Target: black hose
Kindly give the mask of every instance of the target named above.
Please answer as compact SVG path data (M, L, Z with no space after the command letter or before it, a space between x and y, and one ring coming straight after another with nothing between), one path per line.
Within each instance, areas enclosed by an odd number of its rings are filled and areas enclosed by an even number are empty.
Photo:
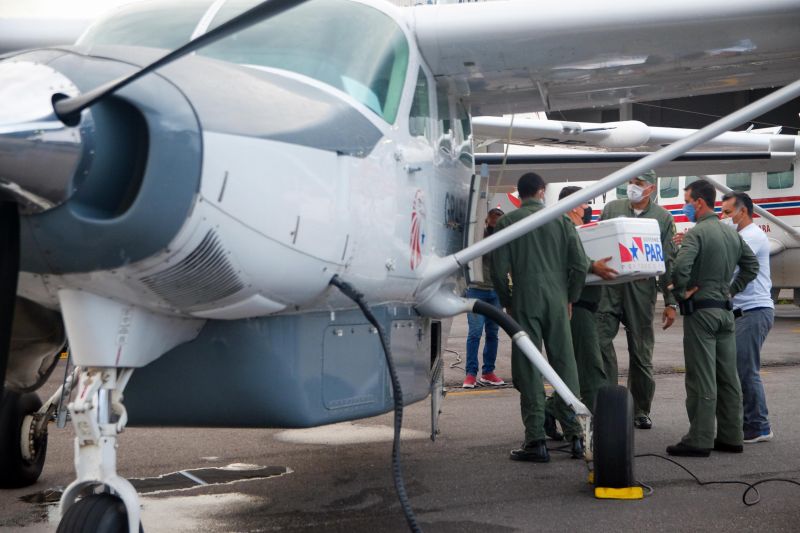
M0 200L0 399L3 395L8 361L10 354L10 346L19 270L19 217L17 204Z
M410 530L414 532L423 532L418 524L407 494L403 478L400 454L400 437L403 415L403 400L401 387L384 329L375 317L365 300L363 294L335 274L329 283L336 287L346 296L355 302L370 323L377 329L389 371L392 385L394 402L394 432L392 456L392 469L395 487L401 506Z
M495 322L507 333L509 337L513 339L516 334L523 331L521 327L511 316L500 309L486 302L480 300L476 300L473 309L473 313L479 314L491 319Z

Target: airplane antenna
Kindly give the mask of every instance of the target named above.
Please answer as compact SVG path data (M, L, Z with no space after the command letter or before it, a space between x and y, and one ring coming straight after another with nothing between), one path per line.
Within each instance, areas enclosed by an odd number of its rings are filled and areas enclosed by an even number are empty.
M245 29L252 25L306 2L308 0L266 0L210 31L194 39L134 73L108 82L86 93L74 97L58 94L53 97L54 110L59 119L67 125L74 126L80 122L80 112L107 96L126 86L137 79L155 70L164 66L181 57L230 35Z

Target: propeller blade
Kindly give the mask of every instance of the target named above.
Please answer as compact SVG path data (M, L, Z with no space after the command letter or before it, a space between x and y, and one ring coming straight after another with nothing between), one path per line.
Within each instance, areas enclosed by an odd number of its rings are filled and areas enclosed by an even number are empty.
M113 80L79 96L62 98L54 102L54 107L57 115L66 125L76 125L80 120L80 112L106 96L129 84L135 80L183 56L223 38L303 3L309 0L266 0L214 29L198 37L131 75Z
M14 314L19 268L19 254L20 240L18 207L16 203L5 201L0 201L0 399L3 396L7 366L10 353L11 333Z

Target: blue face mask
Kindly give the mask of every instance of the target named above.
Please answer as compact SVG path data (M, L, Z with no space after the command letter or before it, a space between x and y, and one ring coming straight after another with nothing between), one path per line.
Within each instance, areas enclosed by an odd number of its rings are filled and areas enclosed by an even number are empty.
M690 203L688 203L683 206L683 212L690 222L696 222L696 213L694 205Z

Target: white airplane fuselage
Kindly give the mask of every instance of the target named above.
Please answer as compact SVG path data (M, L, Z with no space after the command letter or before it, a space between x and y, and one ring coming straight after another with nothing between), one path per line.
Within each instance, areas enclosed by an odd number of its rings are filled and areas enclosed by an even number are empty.
M381 3L381 15L405 41L407 58L397 60L395 90L400 93L393 123L370 107L369 99L356 97L310 76L266 66L236 65L198 56L187 58L157 74L180 88L197 112L201 158L199 187L190 200L186 217L173 237L153 254L126 260L126 243L119 242L121 260L109 268L26 270L24 260L18 294L53 309L71 305L86 319L86 294L151 313L193 323L179 339L191 338L206 320L233 320L352 307L352 303L327 285L334 273L348 277L369 300L409 306L418 302L419 281L430 257L447 255L462 247L473 167L466 111L445 86L436 84L406 28L390 18L396 8ZM294 88L294 94L278 94L295 106L288 123L258 129L260 106L270 107L269 99L246 101L249 92L280 92L282 85ZM304 128L327 129L335 136L337 127L349 131L365 144L349 151L302 138ZM118 61L143 62L158 57L161 51L137 49L133 55L97 45L90 51L112 64ZM226 78L241 94L228 95L226 107L233 119L215 114L221 96L208 87L207 77ZM131 354L127 364L137 367L161 355L155 345L149 356ZM109 318L109 303L100 302L95 320L116 323L117 317ZM328 123L345 108L348 120L360 122L361 132L349 124ZM76 349L79 364L100 364L102 360L83 359ZM78 331L80 324L66 317L68 330ZM78 45L79 53L94 44L85 40ZM38 247L35 238L23 242L23 246ZM37 61L22 54L13 61ZM97 354L120 342L110 341ZM298 87L307 90L308 96L296 94ZM35 253L46 254L45 246L39 246ZM314 100L324 96L325 105Z

